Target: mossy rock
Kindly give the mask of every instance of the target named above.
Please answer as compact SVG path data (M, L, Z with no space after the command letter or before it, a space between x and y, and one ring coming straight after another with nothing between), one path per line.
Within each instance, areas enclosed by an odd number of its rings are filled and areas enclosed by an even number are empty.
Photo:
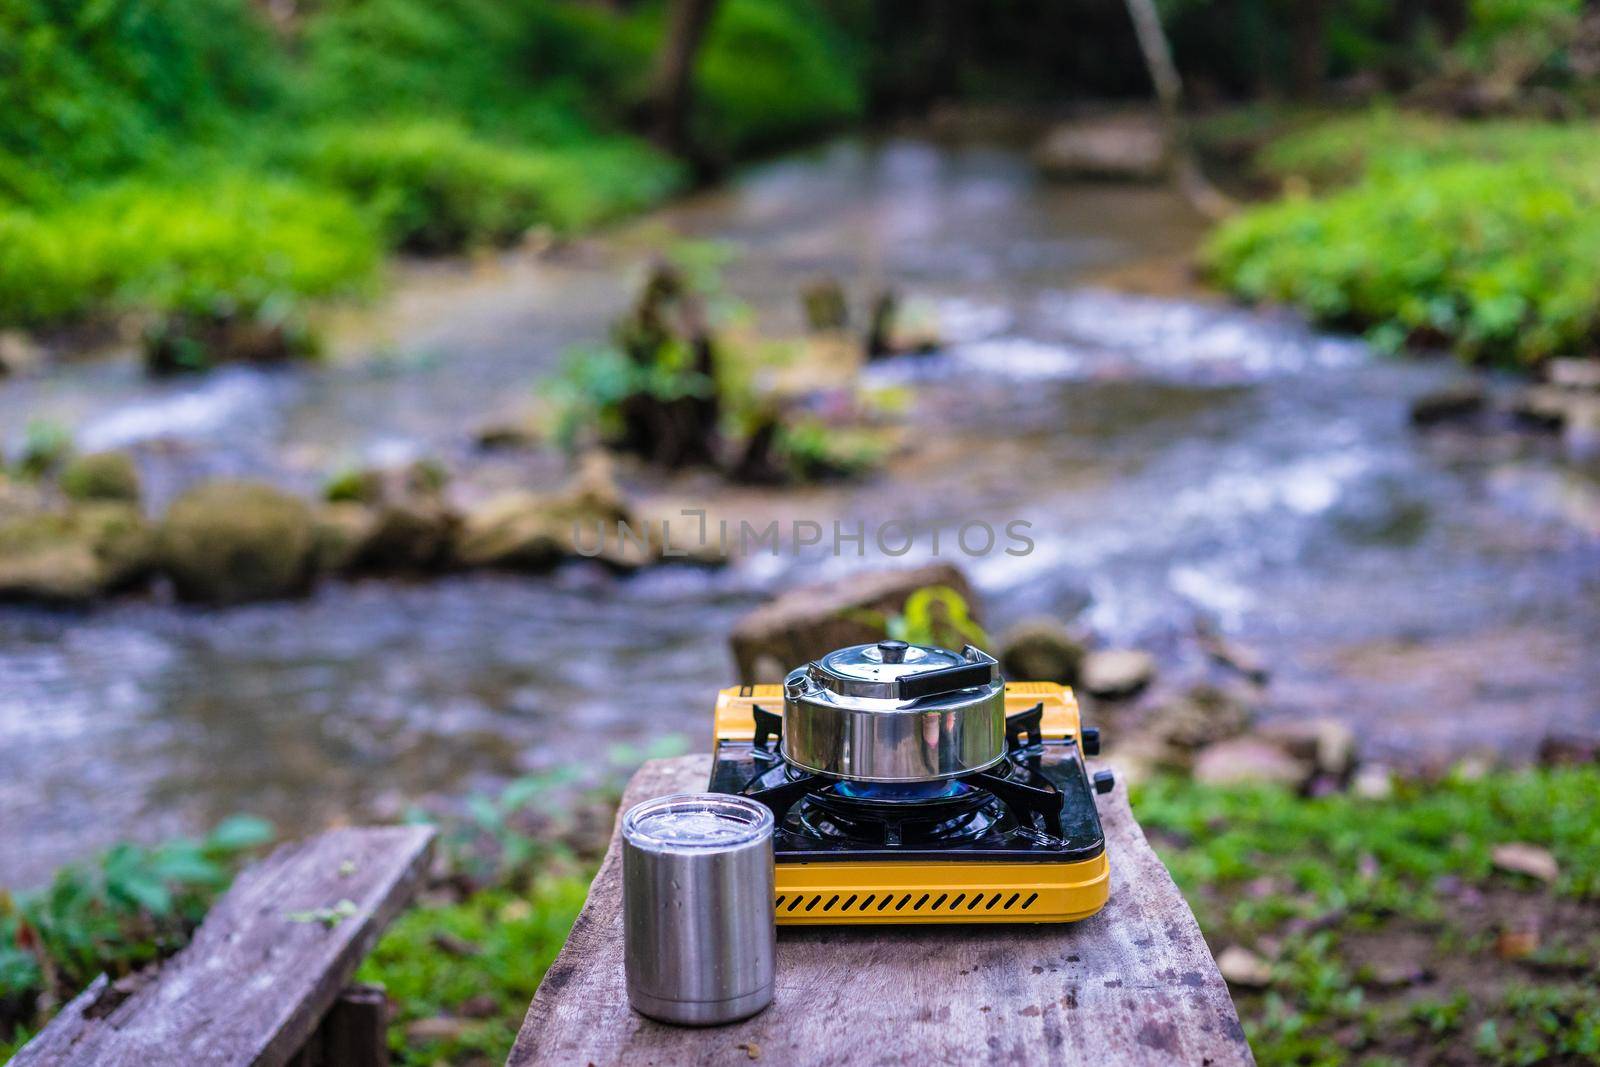
M467 515L456 538L454 554L457 562L465 567L485 567L537 571L549 570L572 551L572 520L554 513L548 498L529 492L509 492L493 498Z
M173 311L147 330L143 339L145 363L149 373L163 375L207 370L228 363L270 364L314 356L317 351L317 339L303 320L296 315L202 311Z
M156 558L154 533L135 507L114 503L95 503L58 511L32 513L0 519L0 600L79 604L136 585L151 576Z
M358 503L336 502L327 504L317 509L313 522L312 570L318 574L334 574L347 572L352 569L370 541L379 520L374 511Z
M81 455L69 460L59 476L59 484L62 491L69 499L80 501L106 501L137 504L141 496L141 483L137 468L131 456L123 452L111 451Z
M1086 652L1084 639L1063 623L1051 617L1035 617L1021 621L1005 634L1001 641L1000 659L1006 678L1015 681L1047 681L1070 685L1077 683Z
M160 536L161 567L172 578L177 594L185 600L222 605L286 596L303 591L308 582L316 539L312 511L304 501L266 485L238 482L211 482L189 491L172 505L162 524Z

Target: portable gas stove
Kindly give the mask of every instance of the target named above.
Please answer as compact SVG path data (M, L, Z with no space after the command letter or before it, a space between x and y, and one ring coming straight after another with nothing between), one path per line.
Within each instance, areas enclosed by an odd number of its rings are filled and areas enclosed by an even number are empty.
M775 813L776 911L778 924L1037 922L1070 922L1095 914L1108 899L1109 869L1094 796L1113 787L1109 771L1088 776L1082 757L1098 753L1098 730L1082 728L1078 706L1070 689L1051 683L1023 682L1003 686L1004 746L1004 756L980 770L955 772L924 781L867 782L798 767L790 745L780 746L784 728L785 686L757 685L721 690L715 709L716 750L709 790L746 796L764 802ZM905 654L886 641L886 659ZM995 672L992 688L999 697L1000 681Z

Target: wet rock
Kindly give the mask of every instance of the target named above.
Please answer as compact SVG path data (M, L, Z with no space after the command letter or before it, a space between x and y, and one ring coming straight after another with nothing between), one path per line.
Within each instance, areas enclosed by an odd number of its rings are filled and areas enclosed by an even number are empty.
M1355 763L1356 739L1353 730L1341 720L1329 716L1295 720L1281 720L1266 724L1256 731L1256 736L1276 744L1311 771L1341 779L1350 772Z
M1488 393L1484 386L1474 381L1450 386L1418 397L1412 401L1410 409L1410 421L1416 427L1426 427L1475 418L1485 410L1488 400Z
M227 363L274 363L313 355L316 341L304 322L292 316L245 313L230 311L175 311L151 326L142 337L146 369L154 375L201 371Z
M221 605L285 596L303 591L308 581L315 539L312 511L304 501L268 486L254 483L221 481L205 484L187 492L172 505L160 526L159 545L161 567L172 579L178 595L185 600Z
M1494 846L1491 851L1491 862L1496 869L1509 873L1520 874L1548 883L1553 883L1559 878L1560 870L1556 859L1548 849L1527 842L1512 842Z
M377 524L376 516L372 510L361 504L345 502L325 504L316 511L313 522L312 570L319 574L332 574L345 572L351 569L370 539Z
M332 478L323 493L332 504L360 505L369 511L359 543L340 546L337 536L325 546L329 551L318 560L323 563L343 554L338 547L350 549L340 569L374 573L405 573L430 572L445 566L451 559L461 516L443 500L449 474L440 463L424 459L401 465L350 470ZM354 532L357 526L352 512L345 512L333 517L345 533ZM331 528L325 532L331 537L338 532Z
M64 603L81 603L134 585L150 576L155 558L153 533L136 508L116 503L90 503L55 512L39 512L0 519L0 600Z
M1308 777L1306 766L1274 743L1255 737L1245 736L1222 741L1205 747L1198 753L1193 766L1194 780L1206 784L1219 785L1253 783L1274 783L1298 789Z
M498 495L466 515L455 538L454 559L464 566L543 571L572 556L595 558L619 570L631 570L660 560L662 551L656 525L639 521L618 482L610 458L597 450L581 458L575 475L563 489L549 495L517 490ZM621 522L632 536L624 536L617 523Z
M1270 964L1255 953L1238 945L1229 945L1216 958L1219 971L1230 985L1248 988L1263 988L1271 984L1272 973Z
M1010 629L1001 639L999 656L1004 674L1008 679L1018 681L1047 681L1070 685L1076 684L1086 652L1084 641L1062 622L1046 615L1024 620Z
M485 567L538 572L552 568L571 551L571 523L553 516L545 497L527 491L513 491L495 497L465 515L454 546L456 563L468 567Z
M1600 734L1558 734L1547 734L1540 742L1538 750L1538 762L1544 766L1578 766L1600 762Z
M1190 751L1242 734L1251 725L1252 713L1247 704L1226 690L1211 686L1196 686L1181 697L1164 705L1154 713L1150 730L1167 745Z
M353 570L381 573L434 572L451 561L460 519L456 512L441 502L426 500L411 500L382 505L375 510L371 530L350 565Z
M349 469L334 475L324 487L324 498L330 502L347 502L378 506L421 499L438 499L448 485L449 475L441 463L427 459L419 459L403 464Z
M1233 671L1257 685L1265 685L1270 679L1270 671L1262 654L1249 646L1228 637L1209 623L1197 627L1197 635L1201 646L1211 660L1220 666Z
M1165 132L1158 116L1151 113L1128 113L1076 119L1059 124L1050 130L1035 149L1035 162L1051 177L1155 181L1165 177L1169 161Z
M535 448L543 442L544 436L533 417L521 416L490 421L479 427L474 434L474 445L481 451L509 451Z
M1082 686L1093 696L1107 700L1128 698L1143 690L1156 676L1156 663L1154 657L1142 650L1121 649L1090 652L1084 659L1081 675Z
M807 326L813 332L835 332L849 329L849 312L844 290L836 278L819 278L805 287L801 292L802 308Z
M1586 358L1560 358L1550 360L1546 368L1546 379L1555 386L1576 390L1600 391L1600 359Z
M966 576L952 564L938 563L914 569L858 572L836 580L793 588L738 620L730 636L730 645L741 683L752 683L757 676L757 664L765 658L791 669L839 647L883 639L884 631L879 620L902 611L908 597L919 589L931 586L947 586L965 599L973 616L978 618L978 608Z
M107 501L137 504L141 496L141 483L137 468L131 456L124 452L110 451L77 456L67 461L58 478L61 491L70 499L80 501Z
M46 360L44 350L26 335L17 331L0 331L0 378L22 376L38 370Z
M1570 404L1575 395L1566 390L1547 385L1535 385L1522 389L1512 401L1510 409L1513 417L1519 426L1534 430L1559 431L1567 420Z

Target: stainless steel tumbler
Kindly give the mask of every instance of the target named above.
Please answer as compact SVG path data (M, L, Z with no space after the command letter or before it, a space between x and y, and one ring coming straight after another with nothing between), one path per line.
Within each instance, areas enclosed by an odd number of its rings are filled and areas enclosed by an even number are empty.
M775 950L773 815L766 806L743 797L707 793L671 795L640 803L627 812L623 821L625 964L629 1001L637 1011L659 1020L684 1025L713 1025L743 1019L764 1009L772 1000Z

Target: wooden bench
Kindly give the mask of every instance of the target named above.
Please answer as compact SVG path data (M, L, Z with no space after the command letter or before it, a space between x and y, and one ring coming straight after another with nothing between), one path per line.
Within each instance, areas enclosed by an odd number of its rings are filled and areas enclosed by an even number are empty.
M538 988L507 1064L747 1064L754 1059L776 1064L901 1064L1038 1063L1239 1065L1253 1063L1235 1008L1190 910L1135 822L1121 786L1099 801L1112 867L1111 899L1102 913L1079 924L1006 926L780 927L775 1003L755 1018L725 1027L692 1030L659 1024L629 1011L625 990L620 907L621 863L616 835L565 947ZM705 788L710 757L690 756L646 764L628 786L622 809L652 796Z
M309 840L280 847L265 860L246 869L206 917L188 946L160 965L114 981L102 974L11 1060L13 1067L92 1065L103 1067L295 1065L299 1067L368 1067L387 1062L386 1004L381 990L346 985L389 922L408 904L425 873L435 831L427 826L336 829Z

